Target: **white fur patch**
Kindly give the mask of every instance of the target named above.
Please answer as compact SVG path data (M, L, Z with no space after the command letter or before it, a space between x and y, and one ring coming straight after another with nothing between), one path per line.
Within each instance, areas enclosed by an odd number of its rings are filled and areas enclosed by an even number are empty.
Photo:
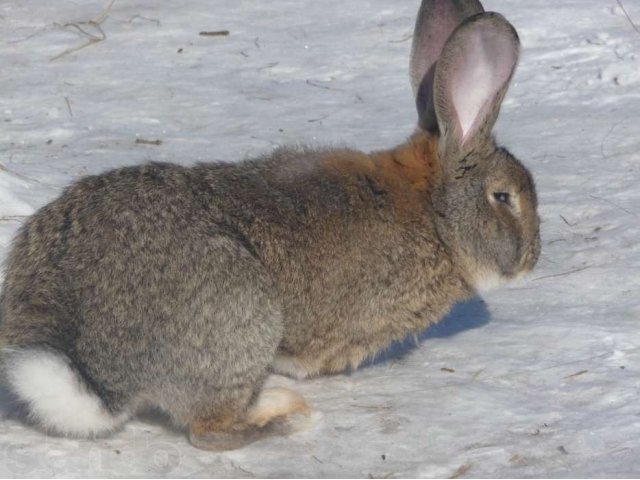
M110 431L118 427L129 415L123 414L115 416L108 412L94 393L90 392L83 382L68 364L68 360L61 354L39 349L4 351L3 356L6 360L5 366L7 378L14 393L22 400L28 403L31 416L45 428L67 435L89 437Z
M284 355L277 355L272 365L272 369L275 373L297 379L302 379L307 378L310 374L301 364L296 358Z
M270 388L262 391L256 403L251 409L248 414L248 419L249 423L261 427L274 420L287 417L293 414L299 414L307 416L311 415L311 409L303 397L294 391L283 388Z
M476 290L480 293L487 292L495 289L503 285L510 280L497 272L489 270L486 270L481 272L476 272L474 279L474 286Z

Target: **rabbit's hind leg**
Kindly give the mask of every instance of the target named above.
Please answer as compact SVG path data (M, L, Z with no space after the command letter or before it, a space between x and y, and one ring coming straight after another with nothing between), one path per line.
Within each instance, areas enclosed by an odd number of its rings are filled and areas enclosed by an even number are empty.
M311 408L303 397L296 392L283 388L269 388L263 390L260 394L256 402L250 408L247 415L247 419L250 425L254 425L259 427L263 427L271 423L283 422L287 420L290 415L299 414L307 416L311 415Z
M237 449L260 439L272 436L282 436L293 433L293 428L287 420L290 416L295 414L310 415L311 409L302 396L293 391L282 388L272 388L261 391L257 396L248 389L240 390L221 407L213 408L210 413L198 416L189 423L189 440L197 448L214 451L220 451Z

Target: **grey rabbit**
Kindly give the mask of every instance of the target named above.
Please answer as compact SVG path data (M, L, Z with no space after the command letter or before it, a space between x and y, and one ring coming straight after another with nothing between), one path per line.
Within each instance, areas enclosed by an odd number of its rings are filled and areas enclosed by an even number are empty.
M367 153L346 149L281 148L268 155L236 163L210 163L188 167L158 163L122 168L82 179L67 188L61 196L35 213L18 232L8 259L0 309L0 342L3 377L35 423L48 432L90 438L113 432L141 408L151 405L164 410L175 424L186 429L193 446L213 450L234 449L266 436L291 433L289 415L310 413L308 402L291 390L262 388L271 371L299 378L352 369L394 341L419 332L440 319L454 303L470 297L486 285L510 279L533 269L540 250L536 192L530 172L505 149L496 145L491 133L519 57L519 40L513 27L499 13L486 13L477 0L424 0L418 14L409 69L418 111L418 127L405 143L389 150Z

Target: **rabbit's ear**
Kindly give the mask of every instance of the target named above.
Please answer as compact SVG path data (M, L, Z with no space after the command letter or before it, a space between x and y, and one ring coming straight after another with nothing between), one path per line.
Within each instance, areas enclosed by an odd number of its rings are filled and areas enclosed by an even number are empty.
M434 108L433 93L435 66L440 56L445 43L457 26L466 18L485 11L478 0L423 0L417 18L414 32L410 64L410 77L419 117L419 126L423 129L435 133L438 129L437 121Z
M464 154L483 142L489 141L490 136L519 57L519 40L515 29L502 15L495 13L483 13L467 19L456 29L445 45L436 69L434 87L435 108L441 135L440 143L448 157L457 153Z

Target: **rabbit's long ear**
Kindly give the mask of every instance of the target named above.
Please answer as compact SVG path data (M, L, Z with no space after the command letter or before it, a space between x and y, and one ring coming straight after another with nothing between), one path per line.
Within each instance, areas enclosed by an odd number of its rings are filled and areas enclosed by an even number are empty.
M445 43L457 26L466 18L485 11L478 0L423 0L417 18L414 32L410 64L410 77L419 117L419 125L422 129L436 133L438 129L437 121L434 109L433 88L436 63L440 56Z
M458 27L446 43L436 68L434 88L435 109L441 134L441 145L449 158L457 152L463 154L474 149L480 143L488 141L490 136L519 57L519 40L515 29L502 15L495 13L484 13L468 18Z

